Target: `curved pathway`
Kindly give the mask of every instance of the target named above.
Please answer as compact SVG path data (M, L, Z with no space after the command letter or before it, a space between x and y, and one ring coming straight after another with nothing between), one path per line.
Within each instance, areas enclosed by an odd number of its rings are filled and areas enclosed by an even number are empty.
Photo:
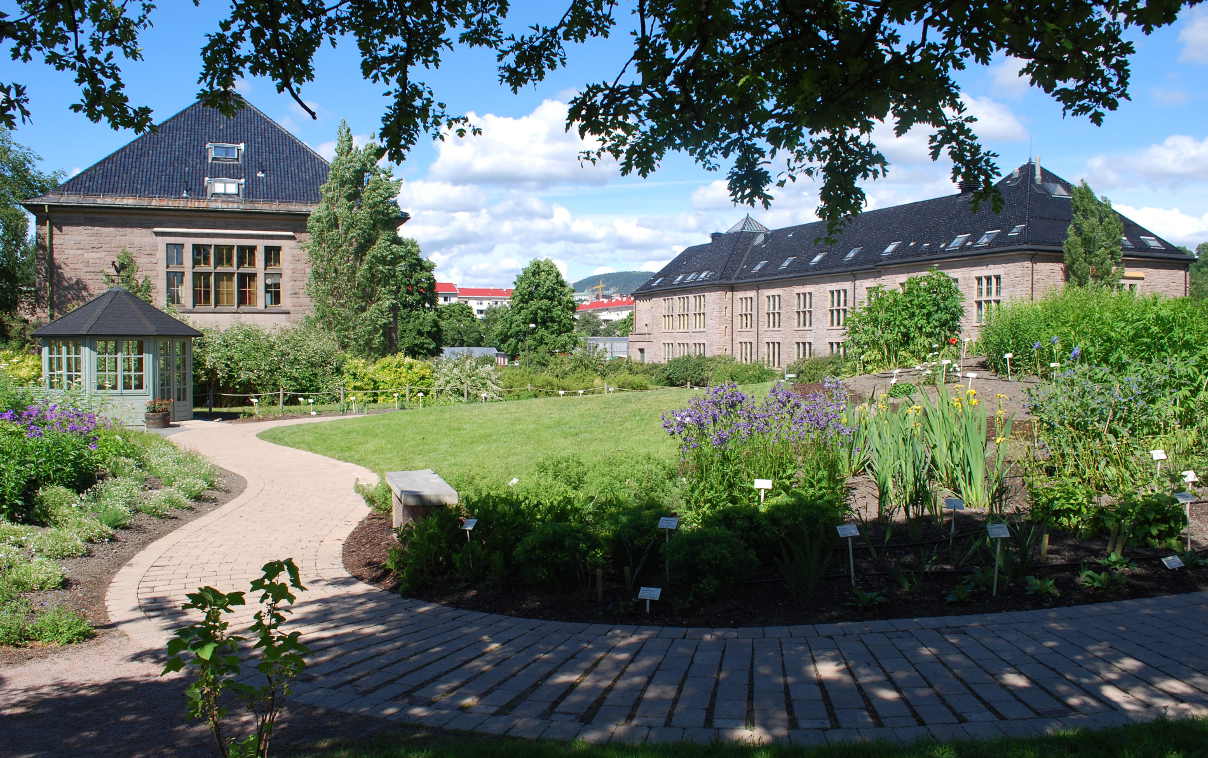
M784 740L805 744L866 739L912 740L933 736L942 739L1030 734L1067 727L1098 727L1160 717L1208 714L1208 592L1046 611L769 628L719 629L596 625L523 619L468 611L403 598L365 585L347 575L341 564L341 543L367 511L352 484L376 478L364 468L258 440L256 433L281 422L239 425L187 422L173 440L248 478L242 497L149 546L117 575L107 599L111 618L141 645L160 649L180 618L182 596L202 584L243 590L265 561L293 556L307 585L291 623L311 648L310 664L294 695L305 704L430 726L529 737L632 741Z

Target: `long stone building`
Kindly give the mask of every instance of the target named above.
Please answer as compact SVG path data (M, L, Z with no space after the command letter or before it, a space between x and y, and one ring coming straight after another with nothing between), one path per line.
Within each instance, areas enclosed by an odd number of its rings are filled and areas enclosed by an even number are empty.
M196 102L46 194L23 203L36 218L38 259L37 317L56 318L106 289L103 279L122 249L130 250L141 275L153 282L153 304L171 307L195 326L222 326L242 321L271 326L297 321L312 310L305 286L310 270L304 251L307 218L319 202L320 188L328 176L328 163L299 139L247 102L231 118Z
M974 335L990 310L1010 300L1033 300L1065 283L1062 246L1071 217L1071 184L1031 161L997 182L1005 204L998 214L986 204L974 211L968 192L864 212L850 221L833 242L827 244L824 221L770 230L748 217L724 233L714 233L708 243L687 248L635 292L635 325L629 340L629 356L638 361L660 362L684 355L731 355L740 361L782 367L799 358L844 353L846 315L866 301L871 287L896 287L933 267L953 277L965 297L964 334ZM1123 285L1133 292L1186 295L1191 257L1157 235L1123 216Z

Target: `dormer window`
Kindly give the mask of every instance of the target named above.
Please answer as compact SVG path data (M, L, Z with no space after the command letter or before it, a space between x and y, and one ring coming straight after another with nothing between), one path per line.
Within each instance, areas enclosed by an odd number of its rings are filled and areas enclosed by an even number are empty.
M758 272L767 264L768 260L762 260L753 266L751 270L753 272Z
M822 260L826 253L825 251L818 253L810 260L810 265L815 265Z
M243 144L220 143L207 143L208 158L212 162L240 162L244 146Z
M1007 236L1012 237L1016 237L1020 235L1024 230L1026 226L1025 224L1019 224L1012 227Z
M1121 244L1123 248L1130 248L1128 249L1134 248L1134 246L1130 239L1126 236L1121 236Z
M981 246L986 246L993 242L1001 230L988 230L978 239L974 246L980 247Z
M1155 237L1142 235L1140 238L1143 243L1148 247L1154 249L1164 249L1164 245Z
M793 263L792 262L796 260L796 256L792 256L785 258L783 262L779 265L779 269L784 269Z
M901 241L896 241L891 243L882 251L881 256L887 256L893 253L901 245Z
M959 234L948 244L947 249L952 250L959 248L967 242L971 236L971 234Z
M858 246L853 248L846 253L843 258L844 261L850 260L862 250L862 246Z
M207 195L210 197L242 197L243 180L238 179L218 178L206 178Z

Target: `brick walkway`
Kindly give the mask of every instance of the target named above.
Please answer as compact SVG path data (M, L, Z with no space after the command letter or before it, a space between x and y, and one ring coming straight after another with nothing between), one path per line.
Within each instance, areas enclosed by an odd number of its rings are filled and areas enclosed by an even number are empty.
M173 439L248 478L245 495L150 546L120 573L109 592L109 614L141 644L159 648L180 618L177 608L185 592L201 584L242 590L266 560L293 556L309 586L294 618L313 654L295 697L307 704L423 725L520 736L597 741L788 741L805 744L871 739L907 741L1034 734L1068 727L1100 727L1167 716L1208 715L1208 593L1006 614L770 628L714 629L596 625L530 620L460 610L406 599L360 584L343 572L340 543L367 511L351 486L374 475L359 467L261 441L254 435L272 424L237 425L190 422Z

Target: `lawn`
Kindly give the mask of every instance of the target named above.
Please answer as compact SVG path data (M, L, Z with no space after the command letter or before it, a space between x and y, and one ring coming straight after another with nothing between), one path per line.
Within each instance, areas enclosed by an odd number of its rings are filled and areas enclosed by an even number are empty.
M920 758L1050 758L1057 755L1084 758L1187 758L1208 755L1208 720L1194 720L1160 721L1098 731L1076 731L1044 737L946 743L920 742L913 745L874 744L808 748L784 746L692 745L595 745L541 741L526 741L484 736L437 736L421 731L403 732L397 737L381 737L353 743L337 743L303 755L316 758L536 758L704 758Z
M471 477L503 482L530 472L537 458L551 454L575 454L586 460L612 454L637 454L671 458L677 446L661 427L661 412L683 406L700 390L664 389L606 395L557 397L482 404L459 404L265 430L260 436L269 441L356 463L378 472L431 468L451 483ZM767 387L758 385L750 388L762 393Z

